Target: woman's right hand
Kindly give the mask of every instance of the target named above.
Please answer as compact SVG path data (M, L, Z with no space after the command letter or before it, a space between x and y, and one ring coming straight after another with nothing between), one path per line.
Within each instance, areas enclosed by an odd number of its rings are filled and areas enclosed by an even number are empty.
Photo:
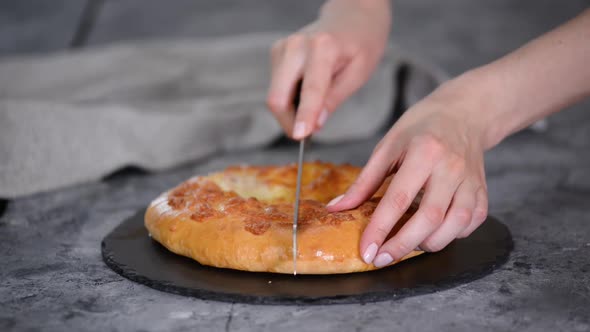
M269 107L288 136L299 141L322 127L332 112L366 82L377 65L385 49L390 28L391 15L388 0L330 0L323 6L318 20L289 36L276 42L271 49L272 76L267 101ZM300 102L296 115L292 104L297 84L302 79Z

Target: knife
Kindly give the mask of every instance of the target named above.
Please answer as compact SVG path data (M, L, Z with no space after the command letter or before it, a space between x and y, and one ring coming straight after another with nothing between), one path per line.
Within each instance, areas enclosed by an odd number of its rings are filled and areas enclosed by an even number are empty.
M300 195L301 189L301 184L303 164L303 160L305 145L306 137L300 141L298 159L297 172L296 189L294 206L293 225L292 253L293 257L293 275L297 274L296 264L297 262L297 231L299 212ZM294 107L296 113L299 105L302 83L301 79L297 84L296 87L293 100Z

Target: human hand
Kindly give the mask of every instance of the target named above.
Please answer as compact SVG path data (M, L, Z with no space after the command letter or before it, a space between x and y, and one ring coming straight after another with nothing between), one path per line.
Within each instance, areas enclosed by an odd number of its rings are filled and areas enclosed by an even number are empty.
M590 25L590 8L568 22L498 60L469 72L445 84L405 113L379 143L357 180L344 195L334 199L328 208L331 212L354 208L373 195L387 175L397 170L362 237L360 245L362 258L368 263L383 266L400 259L417 247L429 251L436 251L443 248L455 238L468 236L485 220L487 213L487 190L484 171L483 152L511 134L550 114L590 96L590 67L585 65L590 47L587 32ZM423 187L424 193L417 211L391 240L384 241L391 230Z
M276 42L273 46L271 52L272 75L267 100L268 105L287 135L295 139L302 139L322 127L332 112L366 82L383 54L387 41L391 20L388 0L333 0L325 3L318 20L305 27L298 32ZM292 104L297 84L302 80L299 108L295 114Z
M472 98L481 94L471 82L465 84L451 81L417 104L405 113L377 145L368 162L355 182L344 195L337 198L328 204L329 211L339 211L354 208L372 196L378 189L388 175L397 170L363 234L360 245L361 255L366 263L381 267L399 260L418 247L426 251L439 251L456 238L466 237L482 224L487 215L488 198L484 170L483 154L485 146L485 123L480 115L485 110L481 99ZM391 239L385 241L391 230L410 206L416 196L423 187L424 193L417 211Z

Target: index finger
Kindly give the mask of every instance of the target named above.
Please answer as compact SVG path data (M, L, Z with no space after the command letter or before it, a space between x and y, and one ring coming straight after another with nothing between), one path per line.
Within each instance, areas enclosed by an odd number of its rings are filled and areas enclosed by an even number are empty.
M398 171L393 177L389 187L374 212L370 222L365 229L360 242L361 254L364 260L368 264L372 262L379 248L383 243L392 229L398 221L408 209L412 202L431 174L434 162L428 162L419 149L410 147L405 158Z
M295 85L302 75L303 68L305 60L305 37L300 35L292 35L285 40L280 48L273 50L272 59L272 68L271 79L267 99L268 106L287 135L292 136L292 131L295 117L293 110L292 100L295 92Z
M325 99L332 80L334 65L336 58L336 52L331 44L325 44L330 40L328 36L321 35L312 40L311 45L311 52L306 62L303 77L303 82L301 92L301 103L296 116L296 120L293 135L294 139L301 139L312 133L318 126L318 119L320 114L325 108Z

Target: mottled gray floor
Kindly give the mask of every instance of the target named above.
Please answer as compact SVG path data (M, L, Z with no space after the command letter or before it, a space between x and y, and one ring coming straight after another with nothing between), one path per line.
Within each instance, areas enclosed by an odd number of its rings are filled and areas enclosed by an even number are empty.
M187 165L159 174L141 175L126 173L103 182L86 184L11 201L0 224L0 330L114 330L284 331L305 330L378 331L387 330L440 331L555 331L590 331L590 103L586 102L550 118L548 131L544 133L523 132L510 138L487 154L486 161L492 214L509 224L515 240L515 249L508 263L487 277L446 291L394 301L371 304L303 307L257 306L202 301L159 292L123 279L105 267L100 257L100 241L103 236L160 192L195 173L207 172L236 162L271 163L293 161L296 152L293 146L221 156ZM428 59L436 61L455 73L504 53L577 12L586 5L586 1L479 1L407 1L398 1L393 38ZM293 29L313 17L317 5L316 1L278 2L268 0L255 3L243 1L176 1L106 0L98 13L96 24L81 44L100 44L138 38L193 37L279 29ZM68 48L74 38L83 8L74 1L52 1L54 6L31 6L45 1L4 1L0 5L0 53L10 54L52 51ZM334 146L314 146L309 157L363 164L376 142L375 138L353 144Z

